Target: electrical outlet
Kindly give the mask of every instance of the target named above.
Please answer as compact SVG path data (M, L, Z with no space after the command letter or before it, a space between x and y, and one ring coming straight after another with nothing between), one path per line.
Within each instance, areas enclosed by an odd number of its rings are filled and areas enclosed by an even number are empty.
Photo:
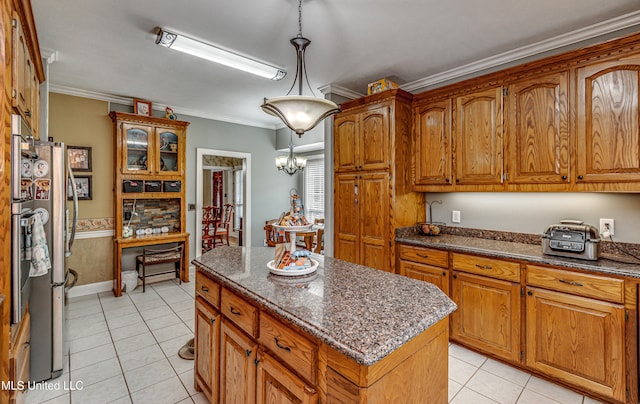
M460 211L454 211L456 210L452 211L452 223L459 223L461 222L461 218Z
M600 218L600 223L599 230L601 234L603 234L608 231L608 235L613 236L614 234L614 219Z

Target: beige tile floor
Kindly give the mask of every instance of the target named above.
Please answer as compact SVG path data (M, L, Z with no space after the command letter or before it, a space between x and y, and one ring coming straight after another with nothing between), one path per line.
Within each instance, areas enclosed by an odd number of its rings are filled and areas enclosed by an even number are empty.
M177 354L180 347L194 334L194 282L179 284L174 280L148 285L144 295L140 287L131 293L115 299L110 292L70 299L68 307L68 342L69 354L66 358L64 373L57 379L50 381L54 388L27 391L26 403L66 404L135 403L171 404L176 403L205 403L205 397L193 389L193 361L182 360ZM531 404L572 404L597 402L574 392L456 345L451 344L449 359L449 402L457 404L512 403ZM55 388L57 381L61 388Z

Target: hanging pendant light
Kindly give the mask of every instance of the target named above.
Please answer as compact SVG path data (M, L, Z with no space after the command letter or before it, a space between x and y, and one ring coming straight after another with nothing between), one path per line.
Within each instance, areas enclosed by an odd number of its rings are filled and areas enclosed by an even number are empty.
M298 35L289 41L295 47L297 58L296 75L293 83L287 95L269 99L265 98L262 108L266 113L273 115L281 119L283 123L301 137L303 133L313 128L321 121L331 115L340 112L340 108L332 101L316 97L310 86L306 72L306 67L304 54L307 47L312 41L302 36L302 25L301 21L302 9L302 0L299 0L299 31ZM306 82L308 88L311 92L312 96L303 96L303 82ZM291 91L298 83L298 95L291 95Z
M275 162L276 166L279 171L283 171L289 175L293 175L299 171L303 171L306 166L306 159L301 157L295 157L293 153L294 146L292 136L293 132L291 132L291 137L289 147L289 156L280 156L275 158Z

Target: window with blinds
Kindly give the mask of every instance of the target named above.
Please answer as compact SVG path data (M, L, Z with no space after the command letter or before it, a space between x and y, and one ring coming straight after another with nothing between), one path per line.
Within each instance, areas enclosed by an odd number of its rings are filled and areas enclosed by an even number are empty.
M307 220L313 223L316 218L324 218L324 160L323 156L318 158L308 159L306 167L304 171L304 209Z

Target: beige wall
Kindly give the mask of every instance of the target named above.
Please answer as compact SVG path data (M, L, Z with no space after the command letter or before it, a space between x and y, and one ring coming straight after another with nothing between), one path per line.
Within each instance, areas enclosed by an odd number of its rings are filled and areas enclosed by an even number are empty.
M82 172L78 175L92 175L93 200L79 200L79 218L104 218L113 216L113 140L111 120L108 116L109 110L108 102L66 95L51 93L49 103L50 107L49 116L49 136L53 137L55 141L60 141L72 146L87 146L92 147L92 172Z
M92 200L79 200L79 232L97 230L112 230L113 226L113 158L113 143L112 124L109 115L109 102L53 93L49 94L49 134L55 141L74 146L87 146L92 148L92 172L77 172L78 175L92 175ZM71 256L66 265L79 273L77 285L81 285L111 280L113 268L113 243L111 237L76 239Z

